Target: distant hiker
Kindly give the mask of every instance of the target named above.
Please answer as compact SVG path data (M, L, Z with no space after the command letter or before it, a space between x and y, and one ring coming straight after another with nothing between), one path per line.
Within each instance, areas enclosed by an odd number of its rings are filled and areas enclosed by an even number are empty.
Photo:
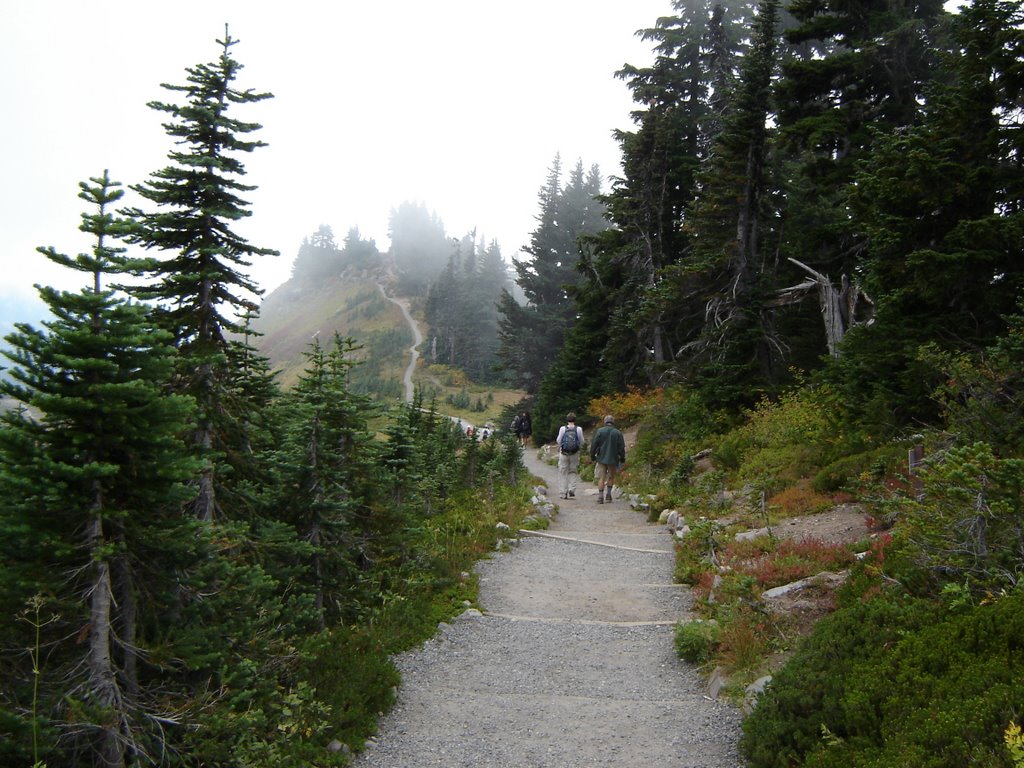
M560 428L557 438L559 449L558 467L560 490L560 497L564 499L573 498L578 480L578 473L580 457L580 450L583 444L583 433L582 428L576 425L576 415L571 411L566 417L567 424Z
M625 462L625 443L623 433L614 426L614 417L607 414L604 418L604 426L595 433L592 443L590 453L591 458L596 462L595 471L595 478L598 483L598 503L612 502L612 490L617 472Z
M524 411L515 417L513 430L519 439L524 449L527 448L529 440L532 435L532 420L529 411Z

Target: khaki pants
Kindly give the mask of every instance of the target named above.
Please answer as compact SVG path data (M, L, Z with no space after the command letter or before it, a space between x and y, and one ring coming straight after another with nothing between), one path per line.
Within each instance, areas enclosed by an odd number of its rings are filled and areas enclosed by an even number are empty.
M564 495L570 492L575 493L576 487L579 479L578 473L580 461L580 457L579 453L573 454L566 454L560 453L558 459L559 485L559 492Z

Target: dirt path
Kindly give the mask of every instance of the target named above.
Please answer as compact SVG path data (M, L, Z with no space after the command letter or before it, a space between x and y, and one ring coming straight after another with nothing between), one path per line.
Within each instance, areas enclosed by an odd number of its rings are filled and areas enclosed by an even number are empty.
M405 402L412 403L414 396L414 390L413 377L419 354L418 346L423 342L422 332L410 312L406 303L387 295L382 284L376 283L383 297L399 307L413 334L414 340L413 344L409 349L411 360L404 373L403 378L405 397Z
M649 768L723 768L743 765L736 751L740 716L731 706L710 699L696 670L678 659L673 648L673 623L688 614L689 592L672 582L672 540L663 527L650 525L623 500L598 506L594 487L580 485L574 499L563 501L555 522L545 534L525 536L514 549L478 563L482 614L472 611L442 629L434 640L396 660L404 678L397 706L383 719L378 740L354 762L356 766L412 766L550 768L639 765ZM529 454L526 465L557 495L556 471Z

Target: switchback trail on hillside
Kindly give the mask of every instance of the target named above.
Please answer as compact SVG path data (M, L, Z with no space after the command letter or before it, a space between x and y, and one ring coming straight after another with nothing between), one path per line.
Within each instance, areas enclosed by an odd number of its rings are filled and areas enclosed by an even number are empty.
M650 524L623 499L598 506L594 486L581 484L574 499L559 500L560 510L549 530L525 537L510 551L497 553L477 565L482 613L472 609L439 630L435 638L395 659L403 679L396 706L381 721L379 734L354 761L356 768L417 768L421 766L521 768L584 768L636 765L646 768L727 768L743 765L737 749L741 716L737 709L708 697L698 672L675 655L672 624L689 613L689 590L673 583L673 541L663 527ZM527 469L544 480L553 499L557 497L557 472L530 451L526 457Z
M405 402L410 403L414 400L414 388L413 377L419 355L418 347L422 342L423 338L421 330L404 302L388 296L382 283L377 283L378 288L385 299L398 306L413 335L413 344L409 347L410 361L404 373L403 378L405 397Z

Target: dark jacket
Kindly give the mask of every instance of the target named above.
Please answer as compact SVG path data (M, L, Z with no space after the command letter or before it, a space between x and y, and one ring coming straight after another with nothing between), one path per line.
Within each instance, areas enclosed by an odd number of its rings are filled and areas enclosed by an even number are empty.
M617 465L625 462L625 443L623 433L612 425L605 425L598 430L593 437L590 454L592 460L605 465Z

